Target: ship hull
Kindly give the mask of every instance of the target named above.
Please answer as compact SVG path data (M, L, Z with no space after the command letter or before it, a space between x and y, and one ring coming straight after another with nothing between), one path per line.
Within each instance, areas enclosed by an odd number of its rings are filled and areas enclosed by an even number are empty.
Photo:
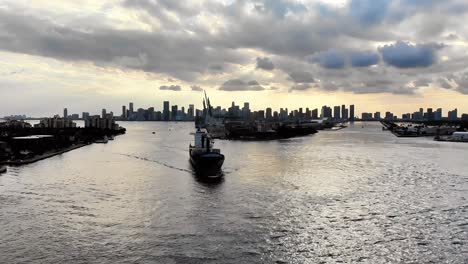
M215 176L219 174L222 166L224 162L224 155L218 153L214 153L208 152L209 153L195 154L190 154L190 160L191 164L197 174L200 174L208 176Z

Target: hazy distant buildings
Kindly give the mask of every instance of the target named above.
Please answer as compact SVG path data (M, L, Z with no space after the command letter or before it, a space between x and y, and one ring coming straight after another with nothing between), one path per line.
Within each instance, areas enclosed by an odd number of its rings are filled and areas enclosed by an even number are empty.
M375 112L374 115L374 119L376 120L380 120L381 118L381 113L379 112Z
M69 109L65 108L63 110L63 118L67 118L68 116L68 110Z
M76 127L76 123L74 123L71 119L65 118L61 118L57 115L52 118L47 118L41 119L39 123L34 125L35 128L72 128Z
M113 130L117 130L120 128L119 127L115 122L114 118L109 114L103 118L99 115L95 115L91 116L85 120L85 128L110 129Z

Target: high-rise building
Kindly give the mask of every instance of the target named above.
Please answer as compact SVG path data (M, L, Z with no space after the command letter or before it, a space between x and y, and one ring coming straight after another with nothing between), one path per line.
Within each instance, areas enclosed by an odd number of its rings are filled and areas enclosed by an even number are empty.
M250 117L250 112L251 114L250 107L250 106L248 102L244 102L244 107L242 109L242 118L245 119L249 119Z
M272 108L267 108L266 111L266 118L267 120L271 120L273 117L272 112Z
M379 120L381 119L381 113L379 112L375 112L374 115L374 119Z
M319 118L318 115L318 110L316 107L314 110L313 108L311 115L312 115L311 118L314 119L318 119Z
M349 118L352 122L355 118L355 108L354 104L352 105L350 105L350 111Z
M107 112L106 114L106 109L103 108L102 111L101 119L102 117L103 119L106 118Z
M341 118L344 119L348 119L348 114L349 116L348 110L345 105L342 105L341 110Z
M323 106L321 110L321 118L327 118L331 119L332 117L332 111L331 107L325 106Z
M436 111L435 113L434 111L434 120L442 120L442 108L438 108Z
M341 119L340 112L340 106L334 106L334 111L333 118L336 120Z
M178 106L177 105L173 105L171 108L171 119L172 121L176 121L177 119L178 110Z
M131 102L129 104L129 111L130 115L134 113L134 104L135 103Z
M122 107L122 115L121 116L123 119L127 119L127 112L126 107L124 104Z
M193 120L194 118L195 113L194 106L193 104L190 104L188 110L188 114L187 112L188 118L189 120Z
M69 109L65 108L63 110L63 118L67 118L68 116L68 110Z
M454 121L458 120L458 110L456 109L453 110L448 112L448 118L450 121Z
M163 120L165 121L169 121L170 119L170 106L169 101L164 101L163 104Z

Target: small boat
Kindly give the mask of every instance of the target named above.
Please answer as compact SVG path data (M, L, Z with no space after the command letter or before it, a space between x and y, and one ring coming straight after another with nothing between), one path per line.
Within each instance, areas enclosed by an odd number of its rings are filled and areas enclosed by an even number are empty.
M152 133L153 134L155 134L154 130Z
M0 166L0 173L3 173L7 172L7 167L5 166Z
M95 143L105 143L103 144L108 143L108 138L109 137L105 136L101 139L95 140Z
M194 135L195 144L193 147L190 143L189 149L190 161L197 174L202 174L206 176L214 177L218 176L222 166L225 158L223 154L221 154L220 149L213 149L213 140L206 132L199 129L194 133L191 134Z
M113 137L112 135L108 137L108 140L114 140L114 135Z

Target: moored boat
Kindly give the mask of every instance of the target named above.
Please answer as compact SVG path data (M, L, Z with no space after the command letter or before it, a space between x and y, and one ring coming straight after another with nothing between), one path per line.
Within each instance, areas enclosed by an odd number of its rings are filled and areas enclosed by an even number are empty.
M213 143L212 138L204 131L198 130L194 133L193 133L195 141L193 147L191 144L189 147L190 161L196 173L202 174L211 177L220 175L221 168L224 162L225 157L221 153L219 149L213 149Z
M448 136L436 136L434 139L434 140L439 141L458 142L463 142L468 143L468 132L454 132L452 135Z

